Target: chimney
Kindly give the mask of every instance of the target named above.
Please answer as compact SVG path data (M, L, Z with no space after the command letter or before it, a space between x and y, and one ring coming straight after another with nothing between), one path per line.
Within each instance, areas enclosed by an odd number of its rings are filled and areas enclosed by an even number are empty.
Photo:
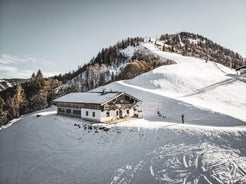
M101 93L101 95L105 95L106 94L106 90L104 88Z

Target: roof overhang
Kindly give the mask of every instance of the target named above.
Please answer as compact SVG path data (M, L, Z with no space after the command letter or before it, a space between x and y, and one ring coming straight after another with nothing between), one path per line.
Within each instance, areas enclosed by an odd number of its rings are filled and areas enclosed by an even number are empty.
M110 99L103 103L101 103L101 107L102 106L111 101L119 97L119 96L123 95L130 96L128 97L132 98L138 102L142 102L142 101L133 96L128 94L124 92L121 92L121 93L113 98Z
M246 65L239 67L234 70L246 69Z

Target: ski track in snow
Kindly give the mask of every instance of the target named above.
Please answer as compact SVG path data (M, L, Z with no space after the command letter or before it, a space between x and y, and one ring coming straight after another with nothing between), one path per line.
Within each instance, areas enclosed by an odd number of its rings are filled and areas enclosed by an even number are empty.
M133 179L137 172L141 172L138 166L145 167L149 167L149 171L153 178L157 181L164 183L195 183L193 184L202 183L244 183L246 180L245 166L246 160L244 156L243 161L238 161L239 155L231 150L226 150L209 144L205 143L201 145L194 145L191 147L184 145L169 145L162 147L156 148L152 153L148 153L138 164L134 165L130 165L128 164L118 169L114 174L113 180L111 182L112 184L117 183L131 183Z

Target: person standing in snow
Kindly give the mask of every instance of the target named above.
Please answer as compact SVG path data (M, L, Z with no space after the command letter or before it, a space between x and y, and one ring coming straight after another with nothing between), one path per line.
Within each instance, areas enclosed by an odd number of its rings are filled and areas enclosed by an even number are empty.
M182 123L183 125L184 123L184 114L181 115Z

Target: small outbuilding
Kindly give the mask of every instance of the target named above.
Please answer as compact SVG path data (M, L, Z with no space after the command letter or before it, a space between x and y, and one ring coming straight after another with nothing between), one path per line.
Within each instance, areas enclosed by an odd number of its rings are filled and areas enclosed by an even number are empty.
M96 92L74 93L70 93L54 100L53 99L53 103L57 106L57 114L60 114L70 116L80 117L87 120L98 122L106 122L128 117L138 117L138 109L137 107L140 100L126 93L122 92L108 92L102 91L104 92Z
M236 68L236 72L237 71L239 75L246 73L246 65Z

